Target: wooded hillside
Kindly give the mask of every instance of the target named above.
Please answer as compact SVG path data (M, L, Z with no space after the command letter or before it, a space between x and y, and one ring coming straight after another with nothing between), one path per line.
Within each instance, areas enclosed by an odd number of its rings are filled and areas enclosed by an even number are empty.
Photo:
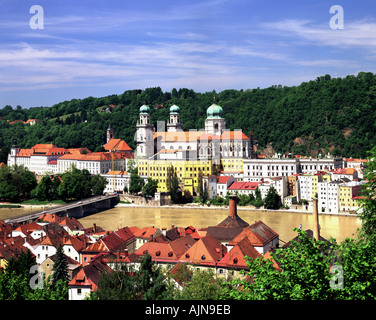
M81 100L75 99L59 103L51 107L39 107L24 109L20 106L6 106L0 110L0 162L5 159L14 138L21 148L29 148L38 143L52 143L59 147L85 147L93 151L105 143L107 127L110 121L115 131L115 136L124 140L134 149L136 145L134 139L139 111L141 104L148 104L151 108L151 119L154 124L159 120L169 120L169 107L175 103L181 110L181 119L184 124L184 130L204 128L206 110L213 102L214 95L216 103L222 106L228 130L241 129L248 135L253 131L255 139L259 141L259 150L268 147L277 152L292 152L296 154L311 155L331 153L339 156L366 157L366 151L371 149L376 143L376 74L362 72L355 76L348 76L344 78L331 78L329 74L293 87L273 86L265 89L227 90L216 92L197 93L189 89L174 89L170 92L163 92L159 87L142 90L129 90L121 94L98 98L90 97ZM30 126L22 123L9 124L15 120L26 120L35 118L41 120L37 125ZM101 111L107 109L112 112Z

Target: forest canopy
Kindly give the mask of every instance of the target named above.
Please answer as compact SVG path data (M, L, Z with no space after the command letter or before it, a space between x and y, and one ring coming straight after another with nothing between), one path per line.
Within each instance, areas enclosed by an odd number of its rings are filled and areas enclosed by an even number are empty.
M227 128L231 130L240 129L247 135L253 134L259 145L260 150L271 146L275 152L290 152L307 156L330 153L335 156L362 157L376 144L376 74L361 72L356 76L350 75L343 78L332 78L328 75L319 77L315 80L304 82L297 86L287 87L277 85L262 89L229 90L200 93L187 88L175 89L170 92L163 92L160 87L148 88L144 90L128 90L121 94L98 98L90 97L61 102L49 107L34 107L26 110L20 106L13 107L8 105L0 109L0 162L4 161L15 138L20 148L29 148L38 143L52 143L59 147L70 148L85 147L93 151L106 143L106 130L110 122L115 131L115 137L125 140L134 150L136 144L134 140L140 105L146 104L150 106L152 124L163 120L167 122L169 117L169 107L175 104L181 108L181 119L184 125L183 130L204 128L207 108L213 103L213 98L223 109ZM16 120L26 121L29 119L40 119L36 125L28 125L21 122L11 123Z

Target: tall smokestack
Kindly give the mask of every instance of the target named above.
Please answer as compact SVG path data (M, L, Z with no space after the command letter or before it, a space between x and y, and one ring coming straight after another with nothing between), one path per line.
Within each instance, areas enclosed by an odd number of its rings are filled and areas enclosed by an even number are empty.
M239 199L238 198L236 195L230 195L229 198L229 216L233 218L235 218L237 215L237 203Z
M319 221L318 212L318 199L313 198L313 228L314 236L317 241L319 241L320 233Z

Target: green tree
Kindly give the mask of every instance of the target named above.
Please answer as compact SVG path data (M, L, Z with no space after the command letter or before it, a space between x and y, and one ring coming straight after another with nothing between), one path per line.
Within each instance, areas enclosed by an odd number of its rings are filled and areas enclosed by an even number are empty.
M63 174L62 178L62 182L58 188L58 194L62 200L71 199L81 199L90 197L92 194L92 185L91 176L88 170L85 169L81 170L74 167L69 171Z
M92 293L90 299L97 300L134 300L139 299L139 294L137 291L138 283L134 274L135 270L128 265L115 262L114 272L108 273L106 272L102 273L98 286L98 290L94 293Z
M230 285L230 289L227 288L227 298L235 299L270 300L280 300L332 299L336 293L330 287L331 274L329 272L330 264L334 256L324 241L317 241L313 238L308 238L306 232L298 229L294 229L299 233L298 238L300 242L295 242L287 248L282 250L278 249L272 256L275 261L279 264L280 270L275 268L272 261L263 257L254 259L247 259L247 264L250 270L245 273L253 280L249 281L236 279ZM238 290L239 286L241 286L242 290Z
M179 181L177 175L177 174L173 166L171 164L171 166L167 168L166 181L167 190L170 196L173 203L180 203L181 199L181 193L179 185Z
M102 195L105 188L107 184L107 179L104 177L98 174L93 176L92 176L91 180L92 186L92 194L95 195Z
M271 186L268 191L264 200L264 207L267 209L278 209L280 206L281 201L281 197L278 194L276 189L272 186Z
M144 197L149 196L150 196L154 197L156 190L157 192L158 186L158 180L150 178L148 178L148 180L147 184L144 185L142 189L142 193Z
M257 185L255 192L254 200L251 200L251 204L257 207L262 207L260 206L264 205L264 201L262 199L261 192L258 186Z
M130 267L125 265L115 264L114 272L110 273L103 273L100 279L97 292L91 295L91 299L106 300L158 300L168 298L168 293L167 286L164 280L165 276L152 260L150 254L145 254L140 260L140 267L137 271Z
M361 237L365 240L375 241L376 235L376 181L375 177L376 167L376 146L369 153L367 166L365 169L364 176L367 180L367 182L364 186L362 191L365 198L361 202L361 210L359 210L359 216L361 220L362 224L361 233Z
M136 174L135 172L130 175L130 183L129 192L133 194L136 194L142 191L143 187L145 183L144 179L140 177L137 173Z
M178 299L189 300L219 300L222 296L223 292L222 281L220 278L216 277L215 273L211 270L195 270L190 280L186 282L181 292L176 294Z
M37 186L32 192L31 194L33 198L36 198L43 201L46 200L50 201L56 198L57 192L56 186L51 179L50 176L46 175L41 180Z
M56 255L53 268L52 283L52 287L55 287L58 281L61 280L67 283L69 278L66 257L64 253L63 247L61 243L60 242L57 248Z
M142 300L160 300L165 298L167 294L167 287L164 281L164 275L161 271L159 267L155 265L151 258L150 254L145 254L142 258L139 272L137 273L137 277L140 284L140 291L142 295Z

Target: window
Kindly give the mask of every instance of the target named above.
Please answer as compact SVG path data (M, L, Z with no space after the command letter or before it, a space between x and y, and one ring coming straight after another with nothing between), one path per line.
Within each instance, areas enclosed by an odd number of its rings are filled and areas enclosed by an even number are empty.
M79 288L77 290L77 295L81 295L82 294L82 290L83 289Z

